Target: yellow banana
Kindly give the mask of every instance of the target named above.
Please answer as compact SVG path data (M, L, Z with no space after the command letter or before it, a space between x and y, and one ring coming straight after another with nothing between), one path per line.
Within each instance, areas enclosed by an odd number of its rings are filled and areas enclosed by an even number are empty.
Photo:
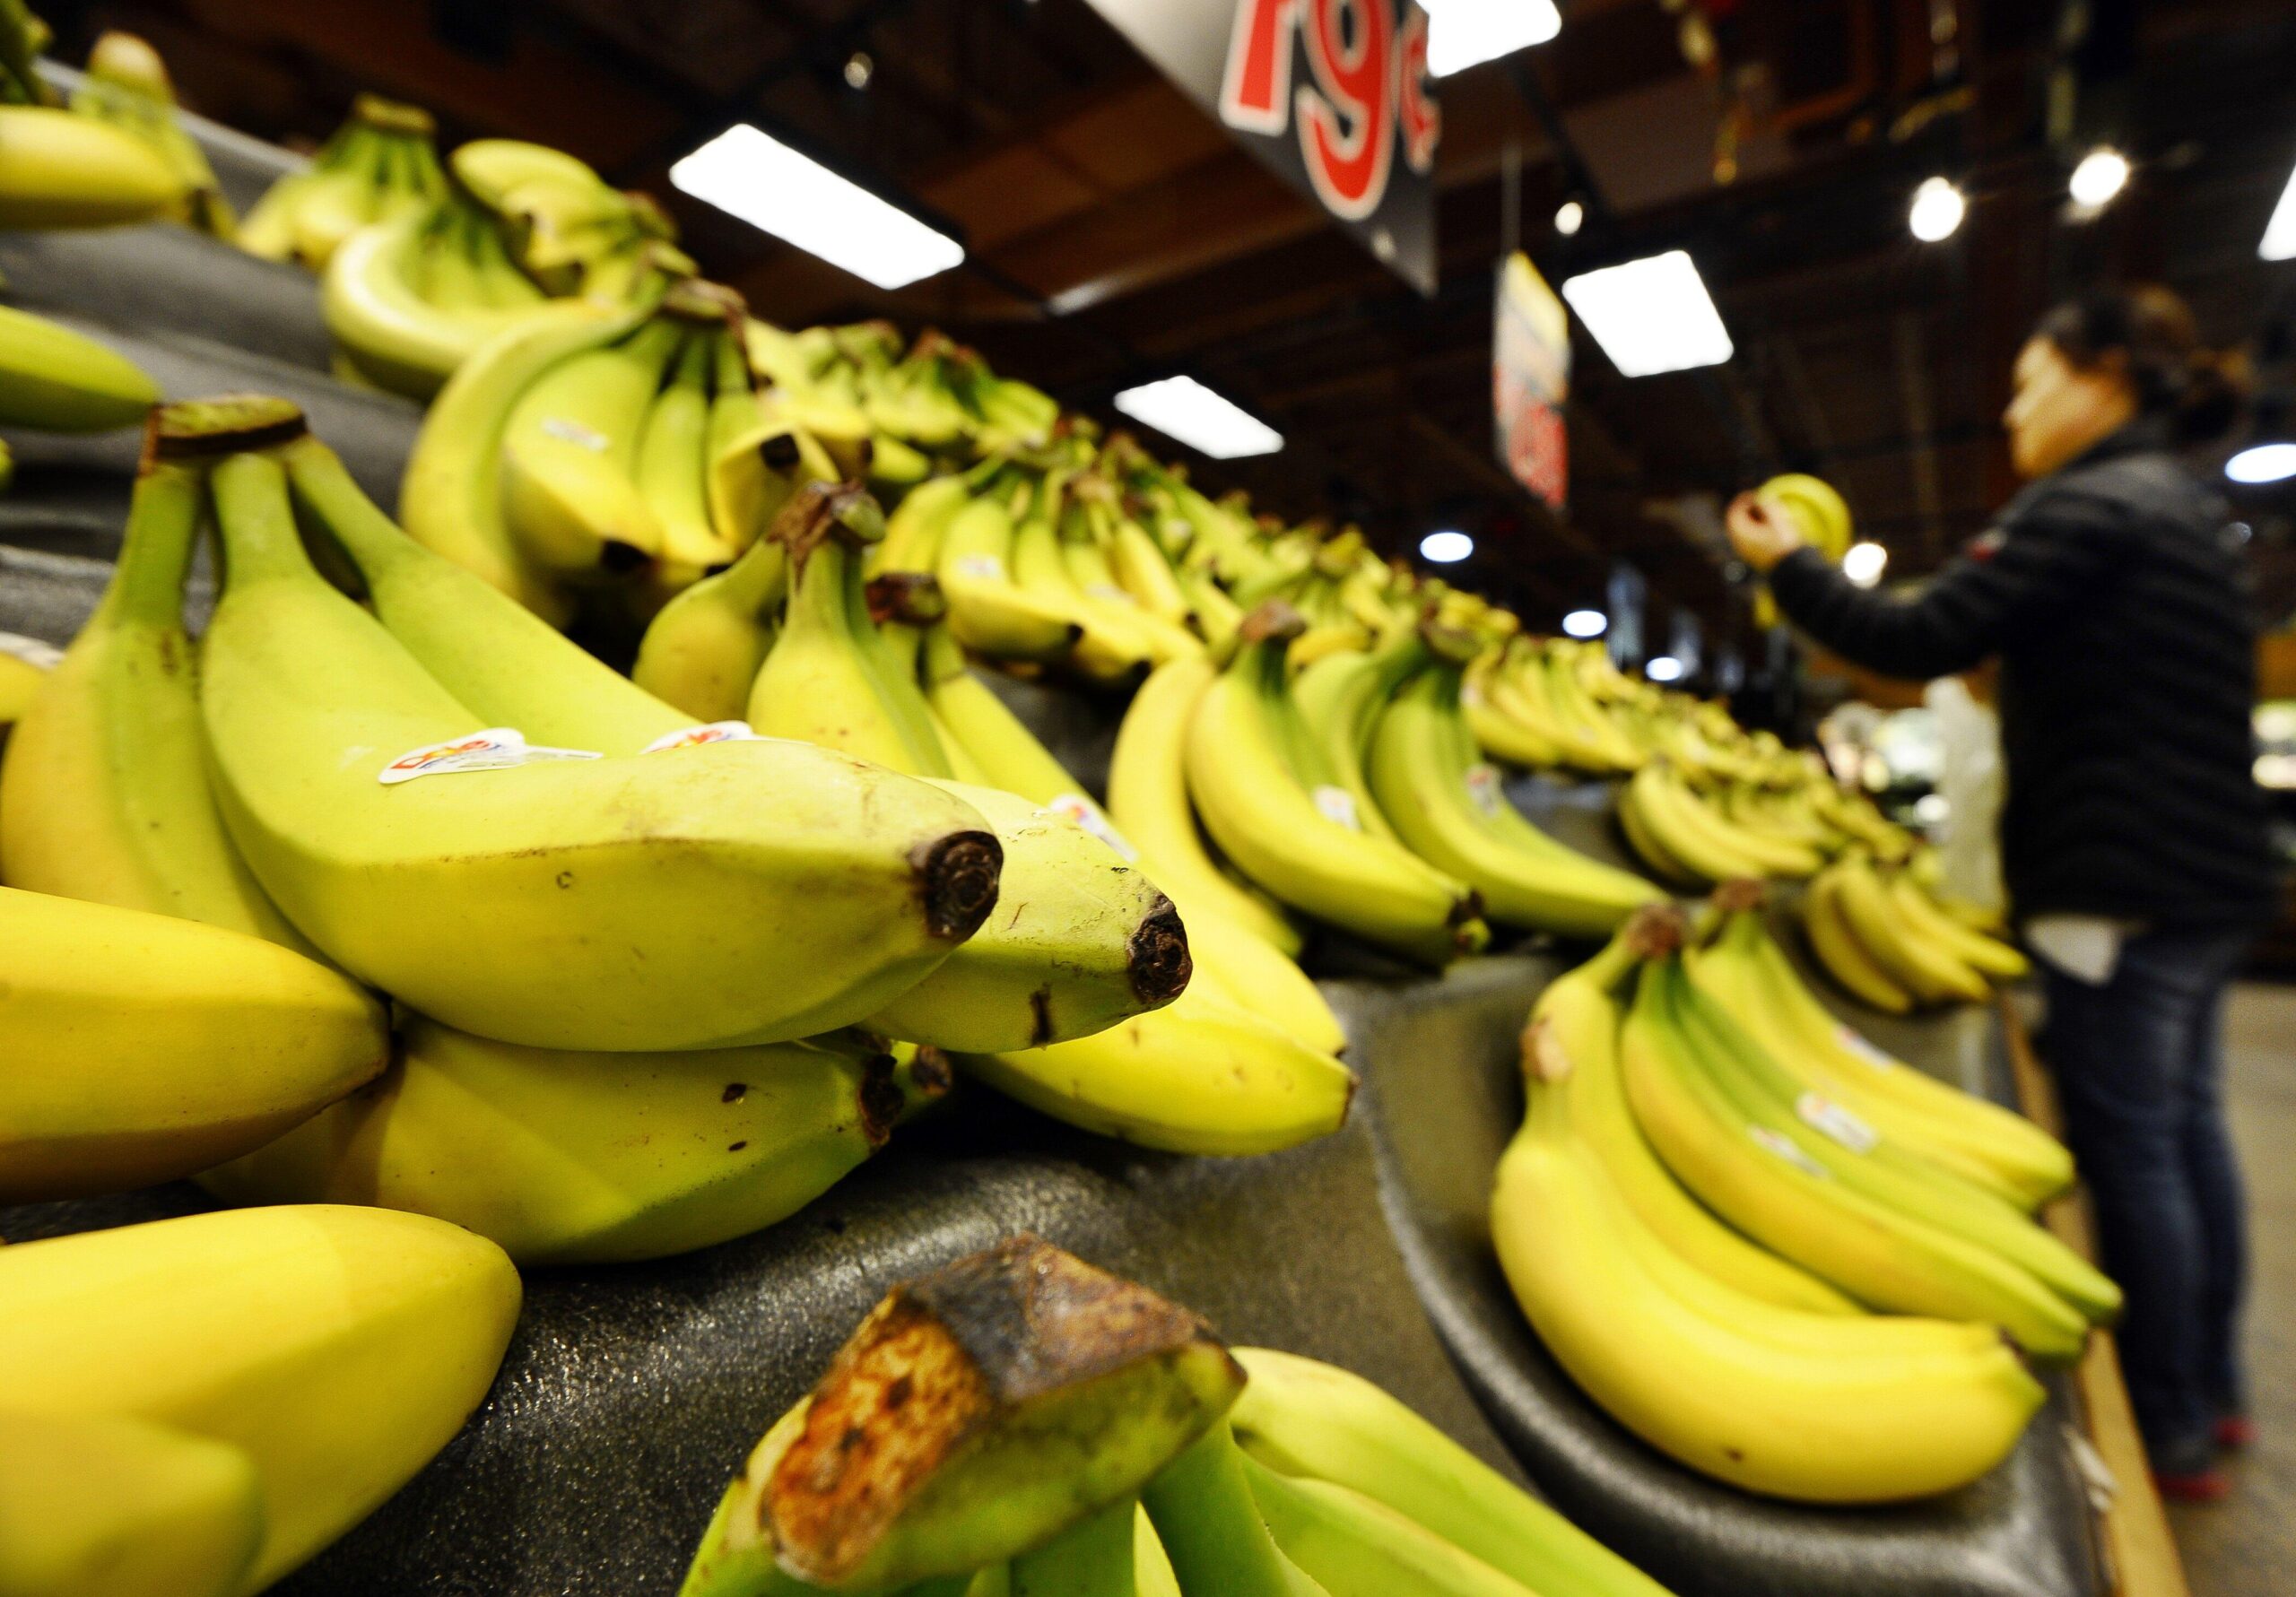
M1902 916L1864 851L1853 850L1831 868L1837 880L1836 896L1842 916L1859 943L1893 979L1926 1002L1983 1002L1991 994L1987 980L1954 947Z
M674 595L648 625L631 675L638 686L698 722L711 723L738 719L745 716L752 688L773 644L787 593L788 562L784 544L759 536L727 569L705 577Z
M1801 920L1809 945L1818 962L1844 991L1868 1006L1892 1014L1905 1014L1914 1007L1916 997L1893 972L1882 967L1852 929L1843 911L1839 897L1841 879L1838 864L1822 871L1807 886L1801 900Z
M131 361L107 346L54 322L11 308L0 307L0 424L64 432L100 431L141 424L161 395L156 383Z
M1945 912L1907 869L1892 872L1885 884L1888 898L1905 923L1925 938L1953 952L1961 961L1995 980L2015 980L2029 973L2029 963L2022 953L2008 944L1964 925Z
M74 1414L0 1413L0 1593L11 1597L232 1597L241 1591L264 1537L260 1485L252 1461L242 1448L137 1419Z
M705 327L690 334L667 381L646 414L632 470L639 492L654 512L662 532L660 555L665 584L679 589L733 560L738 547L713 526L709 502L707 447L713 382L718 345L728 338Z
M485 343L513 328L544 302L537 291L527 304L444 306L425 296L417 277L434 246L431 212L419 211L361 227L332 251L322 274L321 306L328 329L340 352L366 379L385 389L422 401L433 396L457 368Z
M54 107L0 105L0 227L21 230L103 227L149 220L185 204L190 192L185 182L152 144L114 126Z
M1083 629L1066 611L1021 587L1013 571L1014 527L1010 511L994 492L983 492L956 511L944 531L935 568L948 606L948 625L961 644L984 655L1001 659L1041 660L1061 655L1080 636Z
M250 1597L284 1576L381 1505L453 1437L484 1396L508 1343L521 1298L517 1272L495 1245L434 1219L370 1209L318 1206L230 1211L36 1241L0 1249L0 1382L12 1409L36 1415L151 1421L243 1450L257 1472L264 1528L261 1549L231 1597Z
M525 556L547 571L574 577L606 570L634 571L662 554L663 531L658 518L639 490L634 475L643 423L665 370L685 334L681 322L665 315L648 320L619 343L582 350L543 371L513 404L500 432L502 508L505 521Z

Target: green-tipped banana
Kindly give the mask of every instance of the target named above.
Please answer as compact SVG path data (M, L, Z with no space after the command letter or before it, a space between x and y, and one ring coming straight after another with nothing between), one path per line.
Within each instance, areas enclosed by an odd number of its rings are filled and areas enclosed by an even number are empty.
M62 432L99 431L142 424L150 407L161 401L160 388L141 369L107 346L51 321L11 308L0 307L0 424Z
M652 620L642 639L631 679L648 692L704 725L744 717L752 686L773 645L787 593L788 566L787 546L761 536L727 569L698 581L674 596Z
M49 229L102 227L150 220L185 204L190 192L185 181L152 143L116 126L59 108L39 106L0 105L0 228Z
M1216 1423L1145 1487L1141 1497L1184 1593L1220 1593L1220 1597L1324 1597L1325 1589L1290 1561L1277 1545L1250 1489L1245 1459L1225 1421Z
M1385 1597L1403 1591L1431 1597L1535 1597L1531 1589L1372 1497L1326 1481L1288 1479L1245 1456L1245 1475L1279 1548L1301 1570L1320 1583L1331 1597Z

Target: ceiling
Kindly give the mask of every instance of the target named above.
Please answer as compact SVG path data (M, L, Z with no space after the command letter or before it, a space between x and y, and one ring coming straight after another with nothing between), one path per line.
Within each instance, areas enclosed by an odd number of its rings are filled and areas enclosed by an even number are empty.
M2258 263L2254 247L2296 156L2296 13L2285 0L2085 0L2087 37L2066 48L2058 0L1567 0L1557 41L1442 82L1439 291L1419 297L1241 151L1081 0L152 0L82 5L46 3L68 60L104 25L144 30L164 51L194 107L265 137L315 141L362 87L429 104L451 135L508 134L561 144L621 182L670 197L666 164L738 117L752 118L953 223L970 247L966 267L889 295L679 195L673 204L705 268L744 289L759 314L789 324L877 315L941 326L1076 405L1102 412L1117 386L1170 369L1190 369L1274 424L1288 442L1276 456L1194 468L1209 487L1245 486L1268 509L1360 521L1384 550L1405 553L1433 527L1464 527L1478 542L1460 580L1510 597L1537 626L1596 597L1617 559L1645 571L1659 616L1678 606L1726 643L1752 629L1719 544L1718 499L1778 469L1815 470L1837 482L1899 575L1933 568L2013 490L1996 422L2018 342L2052 297L2099 275L2157 276L2187 293L2214 339L2246 340L2296 310L2296 265ZM1739 352L1726 367L1629 381L1578 336L1567 516L1537 508L1495 464L1489 432L1492 268L1514 238L1551 277L1678 244L1696 256ZM2103 139L2137 160L2131 190L2096 221L2069 220L2061 196L2072 158ZM1970 220L1946 245L1918 245L1904 225L1911 188L1932 171L1952 175L1970 194ZM2269 603L2296 608L2296 567L2285 498L2252 507ZM1553 232L1555 207L1576 195L1590 219L1575 239ZM1716 45L1709 71L1686 57L1685 18ZM1725 117L1735 130L1734 181L1715 177Z

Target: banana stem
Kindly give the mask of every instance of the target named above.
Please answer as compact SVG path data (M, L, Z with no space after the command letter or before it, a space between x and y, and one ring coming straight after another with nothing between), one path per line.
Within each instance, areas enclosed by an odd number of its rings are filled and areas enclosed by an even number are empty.
M223 546L228 583L243 586L265 580L303 581L319 577L300 542L289 497L285 470L274 456L252 452L231 456L213 468L211 482Z
M131 621L162 628L181 628L184 591L205 499L206 470L201 465L156 461L147 464L135 482L123 542L114 575L100 603L99 617L108 621Z

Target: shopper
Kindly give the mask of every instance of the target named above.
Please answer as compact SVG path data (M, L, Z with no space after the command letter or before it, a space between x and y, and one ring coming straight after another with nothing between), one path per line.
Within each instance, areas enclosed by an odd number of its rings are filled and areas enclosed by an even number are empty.
M2201 348L2189 310L2168 290L2147 287L2100 291L2054 309L2020 352L2005 422L2016 470L2031 482L1953 562L1911 595L1861 591L1750 495L1729 507L1729 534L1742 559L1767 575L1781 611L1817 642L1875 672L1921 681L1997 658L2007 795L2000 823L2003 867L2013 914L2040 961L2049 1012L2042 1043L2098 1218L2105 1264L2127 1293L2119 1345L2131 1394L2163 1493L2193 1499L2223 1495L2214 1447L2247 1440L2236 1329L2245 1270L2244 1202L2221 1103L2220 1002L2248 944L2275 907L2265 802L2252 777L2255 630L2227 508L2170 450L2223 432L2239 413L2239 384L2229 363Z

